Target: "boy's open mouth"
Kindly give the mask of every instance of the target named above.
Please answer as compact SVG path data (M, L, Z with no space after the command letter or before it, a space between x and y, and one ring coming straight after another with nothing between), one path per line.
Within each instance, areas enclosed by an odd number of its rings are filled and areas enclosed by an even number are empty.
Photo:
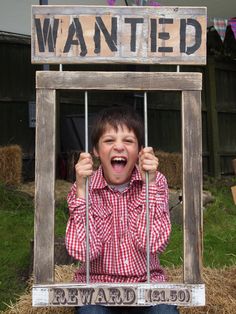
M111 160L111 164L113 168L116 172L121 172L123 170L127 163L127 158L125 157L113 157Z

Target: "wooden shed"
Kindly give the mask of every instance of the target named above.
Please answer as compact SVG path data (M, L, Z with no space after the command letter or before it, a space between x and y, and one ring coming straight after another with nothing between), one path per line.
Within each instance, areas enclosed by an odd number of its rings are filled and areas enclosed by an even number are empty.
M215 176L233 174L232 159L236 159L236 41L229 27L223 44L215 30L208 29L208 59L207 66L181 66L179 71L194 71L203 73L202 113L203 135L203 173ZM1 111L0 120L1 130L0 145L18 144L23 148L24 179L33 179L34 163L35 131L34 127L35 81L35 71L43 67L32 65L30 55L30 36L0 32L1 75L0 80L0 105ZM172 152L181 152L181 144L180 94L176 92L155 92L148 95L149 121L149 139L150 145L163 151ZM63 91L60 94L60 136L58 150L59 156L64 157L68 151L81 149L81 139L83 135L81 129L76 122L83 121L83 93ZM89 97L89 112L92 119L94 113L103 107L112 104L125 104L136 107L138 111L142 112L142 105L143 99L141 94L113 92L90 92ZM161 65L84 65L64 65L62 70L74 70L79 71L83 70L144 71L175 71L177 66L171 65L167 66ZM58 66L54 65L49 69L59 70Z

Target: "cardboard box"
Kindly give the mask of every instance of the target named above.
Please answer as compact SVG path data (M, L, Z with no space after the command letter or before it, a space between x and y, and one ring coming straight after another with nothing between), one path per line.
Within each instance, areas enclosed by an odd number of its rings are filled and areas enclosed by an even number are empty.
M236 204L236 186L232 186L234 187L231 187L232 194L235 206Z
M235 175L236 175L236 159L233 159L232 162Z

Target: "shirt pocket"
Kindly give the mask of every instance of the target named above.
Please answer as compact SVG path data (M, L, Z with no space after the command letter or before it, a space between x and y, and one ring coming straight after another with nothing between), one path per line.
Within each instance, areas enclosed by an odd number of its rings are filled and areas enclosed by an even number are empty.
M112 208L108 207L104 208L102 208L95 206L93 212L94 223L95 223L98 234L100 237L102 242L105 243L110 242L112 238L113 232L113 214Z

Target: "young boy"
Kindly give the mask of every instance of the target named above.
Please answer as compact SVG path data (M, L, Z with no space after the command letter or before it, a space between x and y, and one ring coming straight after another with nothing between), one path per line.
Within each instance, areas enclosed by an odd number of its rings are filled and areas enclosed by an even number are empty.
M157 254L164 251L167 244L171 228L168 207L168 187L165 177L157 171L158 161L151 147L143 148L143 123L139 116L133 111L122 108L112 108L101 113L94 125L92 133L93 154L100 159L101 166L93 173L93 163L91 155L87 153L81 153L79 160L75 167L76 173L76 180L68 196L68 203L70 215L66 233L66 244L68 252L76 259L85 262L86 259L86 233L85 229L86 221L85 182L89 176L89 232L90 254L90 282L127 283L145 282L147 278L146 253L146 201L145 196L146 192L145 171L149 172L149 198L150 242L150 270L151 282L165 281L165 275L160 266ZM165 313L179 313L174 305L158 305L150 307L129 308L129 312L150 314ZM122 313L123 309L96 305L88 305L80 308L77 313ZM80 282L86 282L85 264L84 262L75 275L75 281Z

